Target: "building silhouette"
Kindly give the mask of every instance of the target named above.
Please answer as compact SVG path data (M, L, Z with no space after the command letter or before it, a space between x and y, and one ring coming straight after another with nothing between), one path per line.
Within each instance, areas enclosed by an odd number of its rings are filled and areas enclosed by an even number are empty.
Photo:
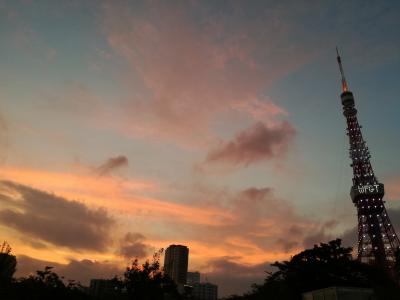
M192 286L195 284L200 283L200 273L197 271L193 271L195 272L187 272L187 279L186 284Z
M351 166L353 170L353 183L350 194L352 200L357 209L358 219L358 259L362 262L375 265L388 270L392 269L396 259L396 251L399 249L400 243L389 217L385 207L383 198L384 194L384 185L380 183L374 173L370 160L370 153L362 134L357 115L353 93L349 89L344 74L340 56L337 50L337 58L342 78L342 87L341 100L343 108L343 114L346 119L350 148L349 153L352 161Z
M179 290L181 290L186 283L187 279L188 266L189 248L183 245L171 245L165 250L164 266L164 270L167 275L177 284Z
M119 291L114 280L104 279L91 279L89 289L89 293L93 298L98 299L108 299L111 297L119 295Z
M197 283L193 285L192 295L194 299L201 300L217 300L218 298L218 287L217 285L206 282L204 283Z
M373 289L364 288L348 287L330 287L328 288L320 289L302 294L302 300L326 299L333 300L368 300L373 299Z

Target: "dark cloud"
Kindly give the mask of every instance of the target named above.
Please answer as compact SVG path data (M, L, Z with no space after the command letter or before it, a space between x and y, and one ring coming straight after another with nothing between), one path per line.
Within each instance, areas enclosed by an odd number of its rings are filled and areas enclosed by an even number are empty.
M142 234L138 233L136 233L128 232L124 237L124 238L120 240L120 247L119 252L118 254L128 259L137 258L141 258L146 257L150 249L150 247L144 243L145 238Z
M103 164L96 169L96 172L100 175L107 175L114 170L128 165L128 159L126 156L120 155L115 157L110 158Z
M245 166L258 161L271 159L282 156L287 152L289 144L295 136L296 131L291 124L287 122L283 122L276 126L268 126L261 122L257 122L252 126L237 134L233 140L223 143L218 147L209 152L206 159L206 163L213 163L218 162L227 163L235 165L245 165Z
M35 259L31 257L23 255L19 255L17 258L17 269L16 276L19 277L26 276L34 273L38 270L40 270L44 269L44 267L48 266L53 267L58 269L58 268L63 265L55 262L54 262Z
M212 270L211 272L203 274L209 281L209 282L217 284L219 288L219 296L227 296L233 294L241 294L251 289L251 285L255 283L262 283L266 276L266 271L270 271L273 269L268 262L252 265L246 265L235 262L236 257L222 257L208 261L207 268Z
M116 275L121 275L124 271L114 264L106 261L102 262L85 259L80 261L76 260L72 260L67 264L62 264L48 261L40 260L27 256L22 255L17 257L17 276L19 277L28 275L34 273L38 270L43 270L45 266L50 266L54 267L54 271L58 274L65 277L64 278L78 281L85 285L89 285L90 279L97 278L111 278Z
M75 201L70 201L62 197L47 193L30 187L7 181L0 181L0 198L8 200L8 207L0 211L0 222L4 225L15 229L28 236L56 245L68 247L77 250L91 250L102 251L107 248L110 238L110 231L115 222L108 214L106 210L101 208L97 209L90 209L82 203ZM10 205L11 194L15 205Z

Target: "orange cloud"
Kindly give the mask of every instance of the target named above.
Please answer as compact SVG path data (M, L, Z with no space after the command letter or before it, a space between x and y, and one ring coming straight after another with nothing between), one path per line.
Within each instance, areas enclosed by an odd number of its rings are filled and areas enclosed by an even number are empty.
M322 240L326 241L331 237L329 233L334 225L330 223L321 223L298 214L291 204L274 196L272 189L268 188L249 188L239 193L223 195L219 193L208 195L208 199L217 203L220 198L227 199L223 207L235 218L230 222L216 226L188 223L183 227L179 225L172 227L173 230L183 232L175 239L156 241L152 239L152 244L161 246L176 243L188 245L191 250L191 260L195 266L200 266L205 259L218 258L225 256L235 256L237 262L244 264L256 264L263 261L272 261L285 259L291 254ZM320 240L315 240L317 234Z
M4 167L0 172L0 178L16 181L48 191L56 191L57 195L86 202L88 206L103 206L120 217L124 213L129 219L140 220L134 224L144 227L134 229L137 234L129 236L129 243L125 245L124 253L149 254L153 249L164 248L171 244L181 243L190 247L190 268L199 270L206 273L219 273L215 264L209 264L209 261L225 261L229 255L229 261L251 268L265 262L287 259L290 254L299 251L317 235L319 240L329 238L327 233L333 224L322 224L299 215L289 203L276 197L271 188L251 188L235 193L201 195L208 199L214 206L194 206L179 204L143 196L141 193L157 188L153 183L143 182L132 179L125 180L110 176L100 177L93 174L78 174L9 167ZM109 250L102 253L89 250L84 253L64 247L57 247L46 243L42 248L38 247L24 235L6 227L5 236L17 250L15 254L28 254L35 259L48 260L67 265L75 261L87 260L108 261L115 266L123 266L128 260L128 254L123 258L118 251L120 244L115 244L132 227L115 225L115 232L114 242L111 238ZM164 228L155 234L148 234L146 224L154 224L158 228ZM218 202L221 197L226 201ZM165 231L174 233L165 235Z
M64 197L84 202L90 205L104 207L117 213L126 214L133 216L142 216L152 220L159 220L200 224L217 225L231 222L234 218L232 215L217 208L203 207L199 207L174 203L141 195L141 193L153 191L157 190L157 186L153 183L130 179L126 180L116 177L100 177L93 175L78 174L29 169L25 168L3 167L0 171L0 179L6 180L10 180L42 190L52 192Z
M107 178L98 177L91 174L77 174L65 172L53 172L45 170L3 166L0 171L0 178L4 180L10 180L35 187L43 190L56 192L69 197L71 196L76 199L84 199L87 197L92 198L97 196L102 199L102 195L108 197L119 196L122 190L128 193L156 189L153 183L136 180L122 180L113 177Z

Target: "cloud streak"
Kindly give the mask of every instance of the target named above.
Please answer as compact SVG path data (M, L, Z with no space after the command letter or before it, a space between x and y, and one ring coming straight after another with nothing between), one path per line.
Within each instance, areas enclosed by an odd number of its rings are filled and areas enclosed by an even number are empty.
M158 189L153 183L134 180L121 180L117 178L106 176L101 177L67 173L49 172L39 170L19 168L9 168L5 167L0 169L0 179L8 178L14 181L40 189L45 190L56 190L58 194L64 197L74 199L83 199L89 204L99 207L107 207L107 209L116 213L125 214L132 216L149 218L148 220L160 222L187 223L215 225L230 223L233 219L233 216L224 210L217 207L206 207L187 204L174 203L165 199L161 199L141 195Z

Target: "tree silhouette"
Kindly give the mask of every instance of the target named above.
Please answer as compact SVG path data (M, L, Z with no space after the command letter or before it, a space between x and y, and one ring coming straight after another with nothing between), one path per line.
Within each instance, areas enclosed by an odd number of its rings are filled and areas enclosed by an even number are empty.
M31 275L25 278L21 278L17 280L14 280L12 284L3 294L8 297L4 299L32 300L41 299L39 300L56 299L64 300L71 299L76 299L78 300L91 298L83 292L81 286L73 281L69 281L66 285L61 277L52 271L53 267L48 266L42 271L37 271L35 275Z
M15 256L11 254L11 248L7 242L3 242L3 243L0 249L0 287L6 285L10 283L14 274L16 270L17 261Z
M15 300L43 300L52 299L63 300L72 299L77 300L94 299L81 285L73 280L68 281L53 271L53 267L48 266L27 277L16 279L11 278L15 271L16 262L15 257L10 255L8 250L2 257L0 254L0 273L7 275L2 277L7 279L0 283L0 299ZM127 268L122 279L116 276L110 280L113 291L105 290L96 295L97 299L125 300L129 299L142 300L146 299L157 300L180 300L182 299L177 290L176 284L164 273L160 267L160 259L163 249L155 253L151 261L147 260L141 265L137 258ZM14 258L14 260L5 260L10 258ZM7 259L1 260L4 256Z
M368 286L369 284L367 275L362 265L357 261L353 260L351 255L352 249L351 247L346 248L341 246L341 240L337 239L324 244L316 245L311 249L307 249L292 257L291 261L277 262L271 265L278 268L278 271L272 274L266 278L266 284L277 282L284 282L297 291L302 292L334 285L347 286Z
M124 274L123 284L126 289L129 298L132 299L142 300L147 299L161 300L168 299L180 299L180 295L178 294L176 284L161 270L159 261L163 250L161 249L153 255L152 261L147 260L144 264L140 264L137 258L132 263L126 270Z
M397 274L396 274L400 279L400 249L397 249L396 254L395 252L396 260L395 266L394 268Z
M259 285L253 285L252 291L241 297L232 297L227 299L244 299L295 300L300 300L302 293L313 290L334 286L342 286L363 287L374 288L376 299L388 300L391 299L398 299L399 291L389 274L383 270L369 265L364 264L352 259L351 253L353 248L342 247L340 238L327 243L323 243L316 245L311 249L307 249L293 256L290 261L276 262L272 265L279 270L268 274L263 284Z

